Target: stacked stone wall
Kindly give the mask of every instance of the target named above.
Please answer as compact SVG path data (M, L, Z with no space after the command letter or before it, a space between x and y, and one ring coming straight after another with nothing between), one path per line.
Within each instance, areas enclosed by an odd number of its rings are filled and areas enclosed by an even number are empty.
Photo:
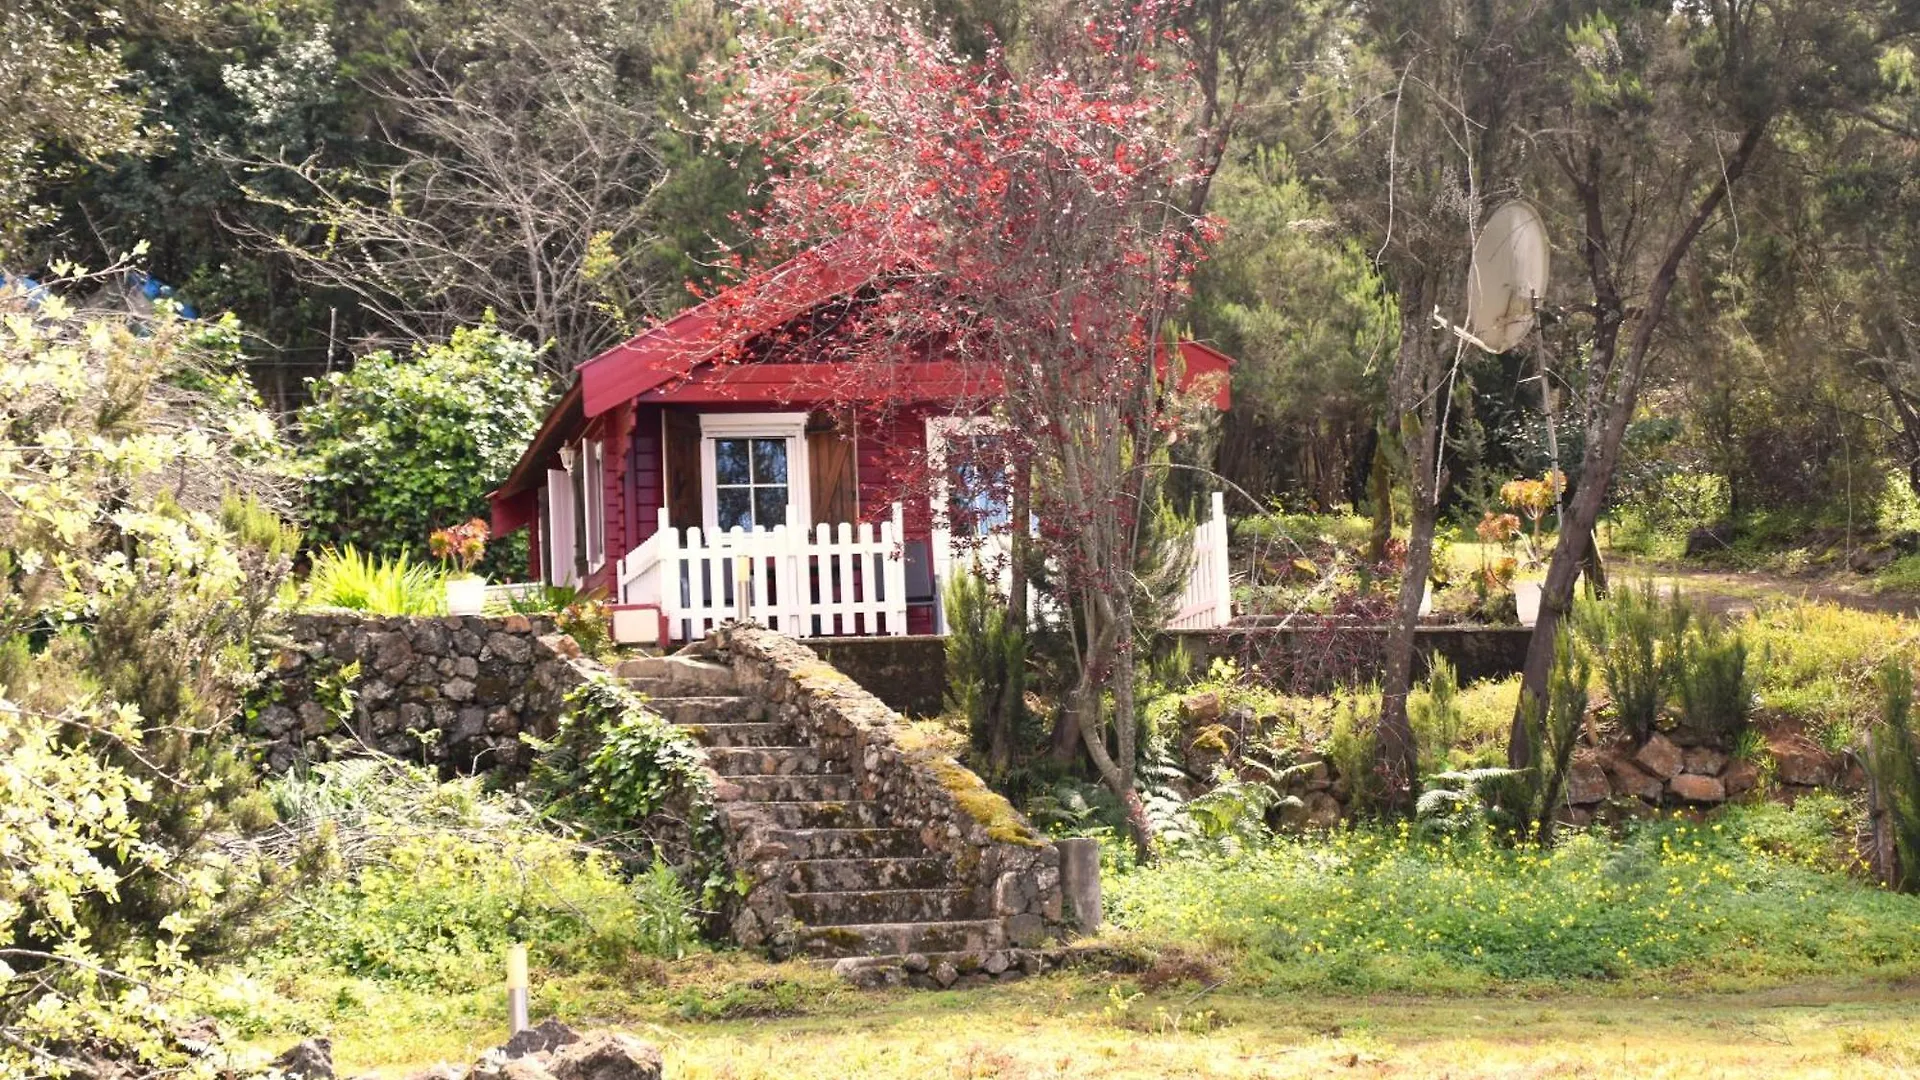
M796 640L756 627L728 624L689 651L732 667L741 693L762 697L774 711L769 719L792 723L806 741L850 762L859 798L880 802L898 827L917 829L929 853L946 857L984 910L1004 921L1009 943L1019 946L1033 945L1065 929L1058 849L1030 826L1005 799L948 756L918 744L895 712Z

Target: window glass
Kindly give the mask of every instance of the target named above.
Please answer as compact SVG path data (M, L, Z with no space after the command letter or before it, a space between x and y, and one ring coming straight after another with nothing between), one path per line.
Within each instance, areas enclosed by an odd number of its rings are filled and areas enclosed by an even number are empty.
M949 529L956 536L985 536L1005 527L1011 520L1011 494L1008 488L1008 465L1001 435L982 433L951 435L947 441L949 508Z
M788 476L789 443L786 438L720 438L714 440L717 526L723 531L735 528L770 528L786 523L789 497Z

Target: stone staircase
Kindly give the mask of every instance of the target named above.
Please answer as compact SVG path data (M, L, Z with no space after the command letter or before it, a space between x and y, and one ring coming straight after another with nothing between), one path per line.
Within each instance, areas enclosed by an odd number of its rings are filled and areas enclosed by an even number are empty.
M924 822L898 821L852 739L810 734L760 685L744 688L732 665L683 655L627 660L619 672L659 715L686 728L698 739L717 778L716 791L736 863L763 881L761 909L778 911L785 925L763 943L780 953L820 958L911 956L910 968L950 959L1007 969L1008 930L992 891L968 880L947 836L944 851L929 845Z

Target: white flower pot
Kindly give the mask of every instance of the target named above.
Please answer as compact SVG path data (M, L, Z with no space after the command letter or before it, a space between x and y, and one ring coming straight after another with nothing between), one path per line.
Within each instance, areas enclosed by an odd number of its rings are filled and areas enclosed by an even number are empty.
M1513 586L1518 622L1523 626L1532 626L1537 622L1540 606L1543 587L1543 583L1538 581L1516 581Z
M486 600L486 580L480 576L449 577L445 582L447 611L452 615L479 615L483 613Z

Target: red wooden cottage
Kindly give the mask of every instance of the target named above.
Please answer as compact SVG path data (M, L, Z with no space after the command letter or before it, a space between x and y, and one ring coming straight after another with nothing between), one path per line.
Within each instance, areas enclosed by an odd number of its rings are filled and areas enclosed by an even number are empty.
M802 256L749 284L721 294L586 362L490 502L495 536L533 527L531 572L543 582L598 591L612 599L617 640L660 645L697 638L717 621L737 616L744 598L750 618L799 637L941 632L940 591L954 552L940 507L948 495L938 478L911 496L912 476L940 477L943 449L951 438L978 438L992 421L956 415L957 402L981 399L961 368L935 353L886 366L835 361L831 342L849 304L870 293L880 268L859 261ZM1207 627L1225 622L1225 523L1216 498L1214 516L1197 531L1195 578L1178 624ZM1226 408L1228 357L1198 342L1180 344L1186 381L1216 375L1215 404ZM849 381L858 379L865 398L888 403L884 409L847 406Z

